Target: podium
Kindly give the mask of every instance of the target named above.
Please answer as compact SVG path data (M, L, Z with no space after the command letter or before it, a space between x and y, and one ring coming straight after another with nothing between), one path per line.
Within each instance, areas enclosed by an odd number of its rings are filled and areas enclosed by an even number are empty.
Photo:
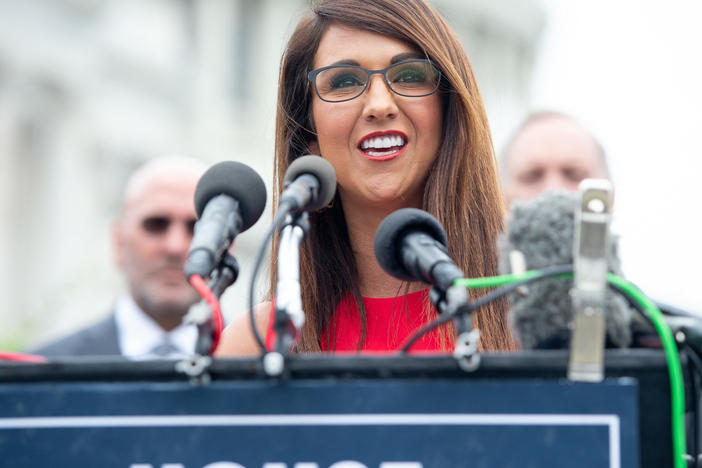
M217 359L208 370L211 382L197 384L175 370L173 361L132 362L120 360L85 359L38 364L0 364L0 456L3 466L27 467L212 468L299 468L556 467L661 468L672 467L670 391L665 357L661 351L632 349L606 351L606 380L597 384L567 381L568 351L535 351L512 354L485 354L477 371L466 374L449 355L409 356L294 356L287 364L287 375L277 379L264 377L259 359Z

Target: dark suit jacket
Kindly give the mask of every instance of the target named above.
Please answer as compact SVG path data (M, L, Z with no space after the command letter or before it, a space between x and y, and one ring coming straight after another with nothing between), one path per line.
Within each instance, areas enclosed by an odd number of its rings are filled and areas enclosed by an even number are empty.
M120 355L115 318L115 314L111 313L107 318L91 326L37 349L31 351L32 353L43 355L47 357L78 356L93 356Z

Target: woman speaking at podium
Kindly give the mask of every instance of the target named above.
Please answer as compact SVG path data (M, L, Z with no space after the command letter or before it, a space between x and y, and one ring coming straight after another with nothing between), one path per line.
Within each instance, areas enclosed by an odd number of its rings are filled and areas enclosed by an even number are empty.
M333 165L337 176L337 193L331 205L310 215L310 230L300 253L300 279L305 323L294 352L385 351L398 350L405 339L437 316L425 284L403 282L385 273L375 259L372 246L376 228L387 215L406 206L423 209L435 216L446 230L450 255L459 267L473 277L494 275L497 271L496 239L503 226L502 204L488 122L478 87L466 54L444 19L423 0L325 0L316 3L310 16L301 20L290 39L282 59L279 83L276 130L276 193L281 194L284 174L293 160L307 154L319 154ZM509 350L515 348L506 319L507 303L497 301L474 313L474 325L481 330L481 350ZM261 353L244 315L226 327L217 356L241 356ZM450 324L424 336L412 349L417 350L453 350L454 332ZM271 342L271 301L255 306L257 330ZM273 263L269 298L273 298L276 281L276 267Z

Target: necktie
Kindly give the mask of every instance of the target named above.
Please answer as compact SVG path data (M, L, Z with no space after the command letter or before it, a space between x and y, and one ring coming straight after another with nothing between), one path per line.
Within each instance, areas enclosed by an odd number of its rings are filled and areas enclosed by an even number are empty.
M169 341L165 340L152 349L151 353L161 358L169 357L172 355L181 354L180 350Z

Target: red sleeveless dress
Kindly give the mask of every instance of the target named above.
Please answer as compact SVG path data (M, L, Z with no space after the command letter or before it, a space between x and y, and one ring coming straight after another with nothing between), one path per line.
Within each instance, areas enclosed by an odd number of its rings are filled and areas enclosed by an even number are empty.
M428 302L428 289L401 296L388 298L362 298L366 313L366 328L365 339L359 348L361 337L361 321L359 311L350 295L345 296L336 307L331 321L320 337L320 348L326 352L355 352L360 349L361 352L379 353L396 351L400 349L407 339L428 322L436 318L436 312L434 307L428 318L423 311L424 304ZM438 330L434 329L423 336L413 345L411 351L442 351ZM266 347L271 350L275 341L275 333L272 328L273 322L273 309L266 334Z

